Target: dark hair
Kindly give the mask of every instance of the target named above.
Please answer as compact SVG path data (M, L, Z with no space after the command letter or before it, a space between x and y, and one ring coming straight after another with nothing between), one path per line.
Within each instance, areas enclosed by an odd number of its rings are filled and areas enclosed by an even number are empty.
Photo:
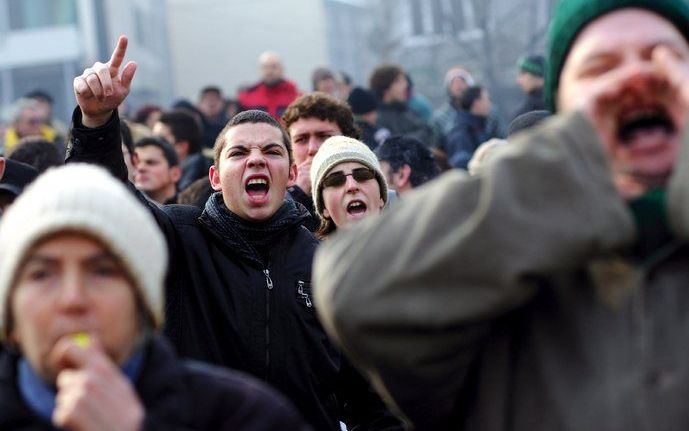
M378 98L383 99L384 94L392 85L395 80L401 75L405 75L403 70L400 66L392 64L384 64L375 68L370 77L369 84L370 89L376 94Z
M333 220L328 218L321 218L320 224L318 228L314 233L317 239L322 240L326 238L333 232L337 230L337 228Z
M281 132L283 143L287 149L290 166L293 162L293 158L291 142L289 136L286 131L278 121L269 114L260 110L247 110L236 114L226 125L219 134L215 142L213 150L214 156L214 164L217 170L219 167L219 161L221 153L226 144L226 135L229 130L234 127L243 124L267 124L276 128Z
M35 89L24 96L26 98L38 100L47 102L48 104L52 105L54 104L54 100L52 96L50 94L43 90L39 89Z
M178 194L177 204L181 204L192 205L202 209L204 209L207 201L211 195L215 192L211 185L208 177L207 176L193 182Z
M393 136L384 141L375 151L376 155L380 161L386 161L390 166L393 172L396 172L407 164L411 169L410 182L414 188L434 178L440 173L435 160L430 150L418 139L408 136Z
M166 125L170 130L176 141L187 141L189 144L189 154L194 154L201 151L202 133L201 128L193 115L181 109L163 113L158 121Z
M553 114L546 110L536 110L534 111L530 111L522 114L513 119L508 128L508 138L521 131L535 126L546 119Z
M151 104L146 104L137 110L134 116L134 122L141 124L145 124L149 116L153 113L163 111L159 106Z
M125 120L120 121L120 128L121 140L122 144L126 147L130 154L133 160L134 150L134 143L130 127L126 119Z
M170 168L179 165L179 161L178 156L173 146L169 143L163 138L158 136L148 136L141 139L135 143L134 148L140 148L150 146L156 147L160 149Z
M9 159L24 163L33 167L37 170L39 174L51 167L64 165L64 158L57 146L53 143L46 140L40 137L28 137L22 139L13 150L8 157Z
M329 121L336 123L341 131L342 135L356 139L360 139L360 132L355 124L353 115L351 109L347 103L329 95L317 92L310 94L301 96L289 105L282 116L282 120L287 130L297 121L302 118L316 118L320 120Z
M312 83L312 87L315 92L317 89L317 84L322 81L329 79L335 80L335 76L333 72L329 69L325 67L317 67L312 73L311 79Z
M200 92L200 97L202 97L210 93L212 93L218 96L218 97L222 97L222 90L217 86L213 85L209 85L204 87L203 87Z
M473 86L466 89L460 98L460 105L463 110L467 111L471 110L473 105L476 100L480 99L483 89L482 87L477 85L478 86Z

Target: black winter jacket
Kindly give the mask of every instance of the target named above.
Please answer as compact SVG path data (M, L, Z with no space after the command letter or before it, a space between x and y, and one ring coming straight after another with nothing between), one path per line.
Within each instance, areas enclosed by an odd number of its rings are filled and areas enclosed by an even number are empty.
M205 430L248 431L308 430L308 428L296 413L295 409L281 396L253 378L240 373L192 361L180 361L162 339L152 338L145 344L144 363L139 377L135 383L135 389L145 409L144 430L177 431ZM0 431L56 430L53 426L35 414L25 402L19 390L17 380L17 367L19 356L5 352L0 355Z
M263 266L250 256L243 244L245 239L223 237L200 220L203 211L196 207L177 205L159 207L146 201L167 240L170 262L166 285L166 314L165 333L182 356L241 370L262 378L283 392L297 407L306 420L317 430L340 430L338 420L347 423L350 430L389 430L400 426L366 382L331 344L316 315L311 296L311 271L313 255L319 242L300 224L288 229L271 252L269 265ZM119 119L116 112L107 124L95 129L85 128L81 123L81 111L77 108L74 115L71 139L67 157L68 162L88 162L103 165L124 182L127 178L119 143Z
M391 135L397 135L410 136L418 139L429 148L437 147L440 143L439 138L432 127L420 118L409 109L406 103L400 102L381 104L378 109L377 127L388 129Z

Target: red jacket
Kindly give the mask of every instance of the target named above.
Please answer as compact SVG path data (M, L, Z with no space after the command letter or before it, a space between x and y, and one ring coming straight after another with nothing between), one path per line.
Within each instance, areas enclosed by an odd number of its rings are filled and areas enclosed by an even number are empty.
M261 82L241 92L238 97L238 100L242 110L255 109L259 109L267 112L275 118L279 120L288 105L292 103L300 94L295 84L287 80L283 80L272 86L267 86L265 83Z

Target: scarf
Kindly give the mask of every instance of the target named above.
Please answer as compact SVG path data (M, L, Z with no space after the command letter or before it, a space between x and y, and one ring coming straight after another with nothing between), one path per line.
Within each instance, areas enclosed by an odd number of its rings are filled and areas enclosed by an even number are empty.
M264 268L268 266L271 249L283 236L286 231L300 224L309 217L309 212L302 205L290 200L285 200L280 208L268 220L259 222L251 222L241 218L229 210L223 200L222 193L216 192L208 200L199 221L204 225L225 244L235 248L245 257Z
M18 365L18 384L21 395L33 412L46 421L51 422L55 404L56 390L54 386L47 383L37 374L24 357L20 357ZM137 378L141 369L144 357L143 351L140 347L122 367L122 371L128 379L133 385Z

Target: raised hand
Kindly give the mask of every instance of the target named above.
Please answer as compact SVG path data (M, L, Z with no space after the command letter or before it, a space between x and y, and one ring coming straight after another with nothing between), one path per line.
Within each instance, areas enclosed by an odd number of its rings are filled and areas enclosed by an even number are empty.
M101 430L124 431L137 431L141 429L144 416L144 409L132 385L125 376L104 352L101 344L94 337L88 347L81 347L71 339L65 338L57 343L51 357L59 365L60 370L56 379L57 397L52 419L54 425L62 429L73 431Z
M82 74L74 79L73 86L77 102L82 112L82 121L85 127L97 127L106 123L112 114L129 94L131 85L137 66L135 62L131 61L124 66L120 75L120 68L125 57L128 41L127 36L120 36L110 59L107 63L96 62L93 66L86 68Z
M301 188L304 193L310 196L312 194L310 176L310 172L312 161L312 159L308 159L299 165L298 164L297 177L295 183Z

